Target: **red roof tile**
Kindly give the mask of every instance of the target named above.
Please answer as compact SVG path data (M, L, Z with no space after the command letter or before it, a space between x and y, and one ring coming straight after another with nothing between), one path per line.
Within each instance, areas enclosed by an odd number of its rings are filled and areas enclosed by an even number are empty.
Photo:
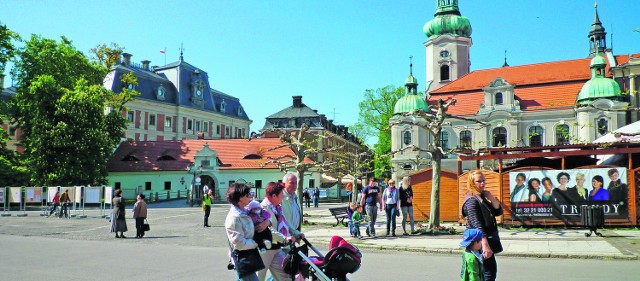
M455 98L457 101L456 105L449 108L448 113L456 115L476 115L480 105L484 102L484 93L482 88L487 86L492 80L498 77L502 77L509 83L515 86L514 91L516 98L520 103L521 108L526 111L537 110L552 110L563 108L572 107L582 86L592 77L589 66L591 58L560 61L518 66L496 68L490 69L473 71L446 85L430 93L429 104L433 104L439 99ZM629 59L628 55L616 56L617 64L625 64Z
M268 157L276 157L284 155L293 155L292 151L285 147L270 151L269 149L283 144L279 138L260 138L249 141L245 139L192 140L168 141L151 141L125 142L121 143L108 163L107 168L109 172L130 172L153 171L187 171L189 163L193 162L196 152L202 149L206 143L218 153L218 158L221 163L219 170L242 169L254 169L261 168L260 164L268 161ZM249 154L262 156L262 159L243 159ZM169 156L176 160L157 160L163 156ZM271 164L264 168L275 169L275 165ZM139 160L137 161L122 161L126 158Z

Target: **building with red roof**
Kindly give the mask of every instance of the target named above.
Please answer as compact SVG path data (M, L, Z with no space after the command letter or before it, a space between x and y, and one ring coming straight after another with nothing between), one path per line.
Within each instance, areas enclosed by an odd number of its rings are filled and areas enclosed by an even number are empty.
M470 71L471 24L467 18L461 15L457 1L437 1L436 15L423 28L428 39L424 44L426 48L427 92L425 98L410 89L417 86L417 81L407 78L407 95L397 102L395 110L396 119L416 110L434 111L439 100L448 101L456 99L455 105L449 107L447 113L459 118L449 118L440 135L439 145L449 151L469 149L476 150L493 147L537 147L591 142L607 133L639 119L637 111L627 109L639 108L637 93L640 85L635 78L640 72L640 54L614 55L613 50L607 47L605 29L600 21L596 7L593 23L588 31L589 56L585 58L547 62L516 66L509 66L505 60L503 67ZM392 129L392 150L398 151L410 145L426 149L432 138L426 131L417 126L401 125ZM425 168L429 162L416 163L415 159L429 157L419 150L406 150L395 155L392 161L397 179L405 174ZM455 159L444 159L442 169L457 170ZM465 163L463 169L474 169L477 163ZM415 101L417 96L426 101L424 105Z
M239 182L250 183L255 189L258 198L264 197L264 189L268 182L276 182L281 181L284 173L273 164L265 164L271 159L283 156L293 156L293 152L287 147L282 147L275 149L283 144L279 138L258 138L253 140L243 139L217 139L213 140L191 139L172 141L151 141L123 142L116 150L113 156L107 164L109 185L123 189L127 195L140 192L189 191L193 188L195 198L201 198L202 189L199 187L206 185L213 190L216 199L225 200L224 195L230 183ZM304 176L306 181L312 180L316 182L321 182L319 173Z

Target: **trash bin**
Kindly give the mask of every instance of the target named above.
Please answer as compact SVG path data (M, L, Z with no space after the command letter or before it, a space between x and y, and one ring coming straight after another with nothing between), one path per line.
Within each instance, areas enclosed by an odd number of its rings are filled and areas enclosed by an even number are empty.
M585 237L590 237L592 233L594 233L599 236L603 236L601 233L597 232L597 228L604 228L604 210L602 206L596 205L582 205L581 208L581 222L583 226L587 227L590 231L589 233L585 233Z

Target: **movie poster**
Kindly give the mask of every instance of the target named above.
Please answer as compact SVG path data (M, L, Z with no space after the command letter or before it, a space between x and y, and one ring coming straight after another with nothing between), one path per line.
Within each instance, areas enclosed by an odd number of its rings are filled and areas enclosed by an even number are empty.
M580 208L584 205L599 205L603 206L606 218L628 218L629 204L628 196L627 173L625 168L598 168L594 169L556 170L538 170L509 172L510 199L513 213L520 217L535 217L580 220Z
M10 192L10 202L13 203L21 203L21 200L22 192L20 187L11 187L9 188Z

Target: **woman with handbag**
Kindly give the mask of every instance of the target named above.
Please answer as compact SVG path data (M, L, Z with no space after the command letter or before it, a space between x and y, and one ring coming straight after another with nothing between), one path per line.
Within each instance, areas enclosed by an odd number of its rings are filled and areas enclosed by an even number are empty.
M281 183L269 182L265 190L266 194L264 199L261 204L270 215L272 237L275 242L269 250L262 254L263 260L267 268L258 272L258 278L262 281L266 279L267 270L269 270L274 280L279 281L291 280L291 275L285 272L282 265L285 255L282 249L283 244L291 243L295 243L296 239L294 235L300 237L301 233L289 225L284 215L281 204L284 198L284 192L285 186Z
M411 180L409 176L405 176L402 180L402 183L399 190L400 198L401 203L400 203L402 215L402 223L403 235L408 235L406 230L407 216L410 220L411 234L415 233L414 232L414 215L412 203L413 193L411 185Z
M115 238L126 238L123 233L128 231L125 218L125 205L124 201L122 197L122 189L116 189L114 193L114 197L112 200L112 204L113 208L111 216L111 220L112 224L111 229L111 233L115 232ZM120 232L120 235L117 233Z
M144 194L137 194L137 201L134 206L133 211L133 216L135 220L136 224L136 238L141 238L145 235L144 223L147 217L147 205L144 200L145 198Z
M266 220L254 229L254 225L245 208L251 201L249 195L251 190L248 186L241 184L234 183L229 186L226 195L227 201L232 205L226 218L225 223L225 227L229 244L233 265L239 280L244 281L259 281L256 272L265 267L261 257L257 248L258 244L253 240L254 230L264 231L270 225L270 221Z
M482 255L484 259L483 265L484 269L484 281L495 281L497 274L497 266L495 254L500 253L502 250L495 217L503 214L500 202L487 190L485 190L485 177L481 170L477 170L469 173L467 184L467 194L462 209L463 217L467 217L467 229L472 229L476 228L481 230L483 234L481 242L482 246Z

